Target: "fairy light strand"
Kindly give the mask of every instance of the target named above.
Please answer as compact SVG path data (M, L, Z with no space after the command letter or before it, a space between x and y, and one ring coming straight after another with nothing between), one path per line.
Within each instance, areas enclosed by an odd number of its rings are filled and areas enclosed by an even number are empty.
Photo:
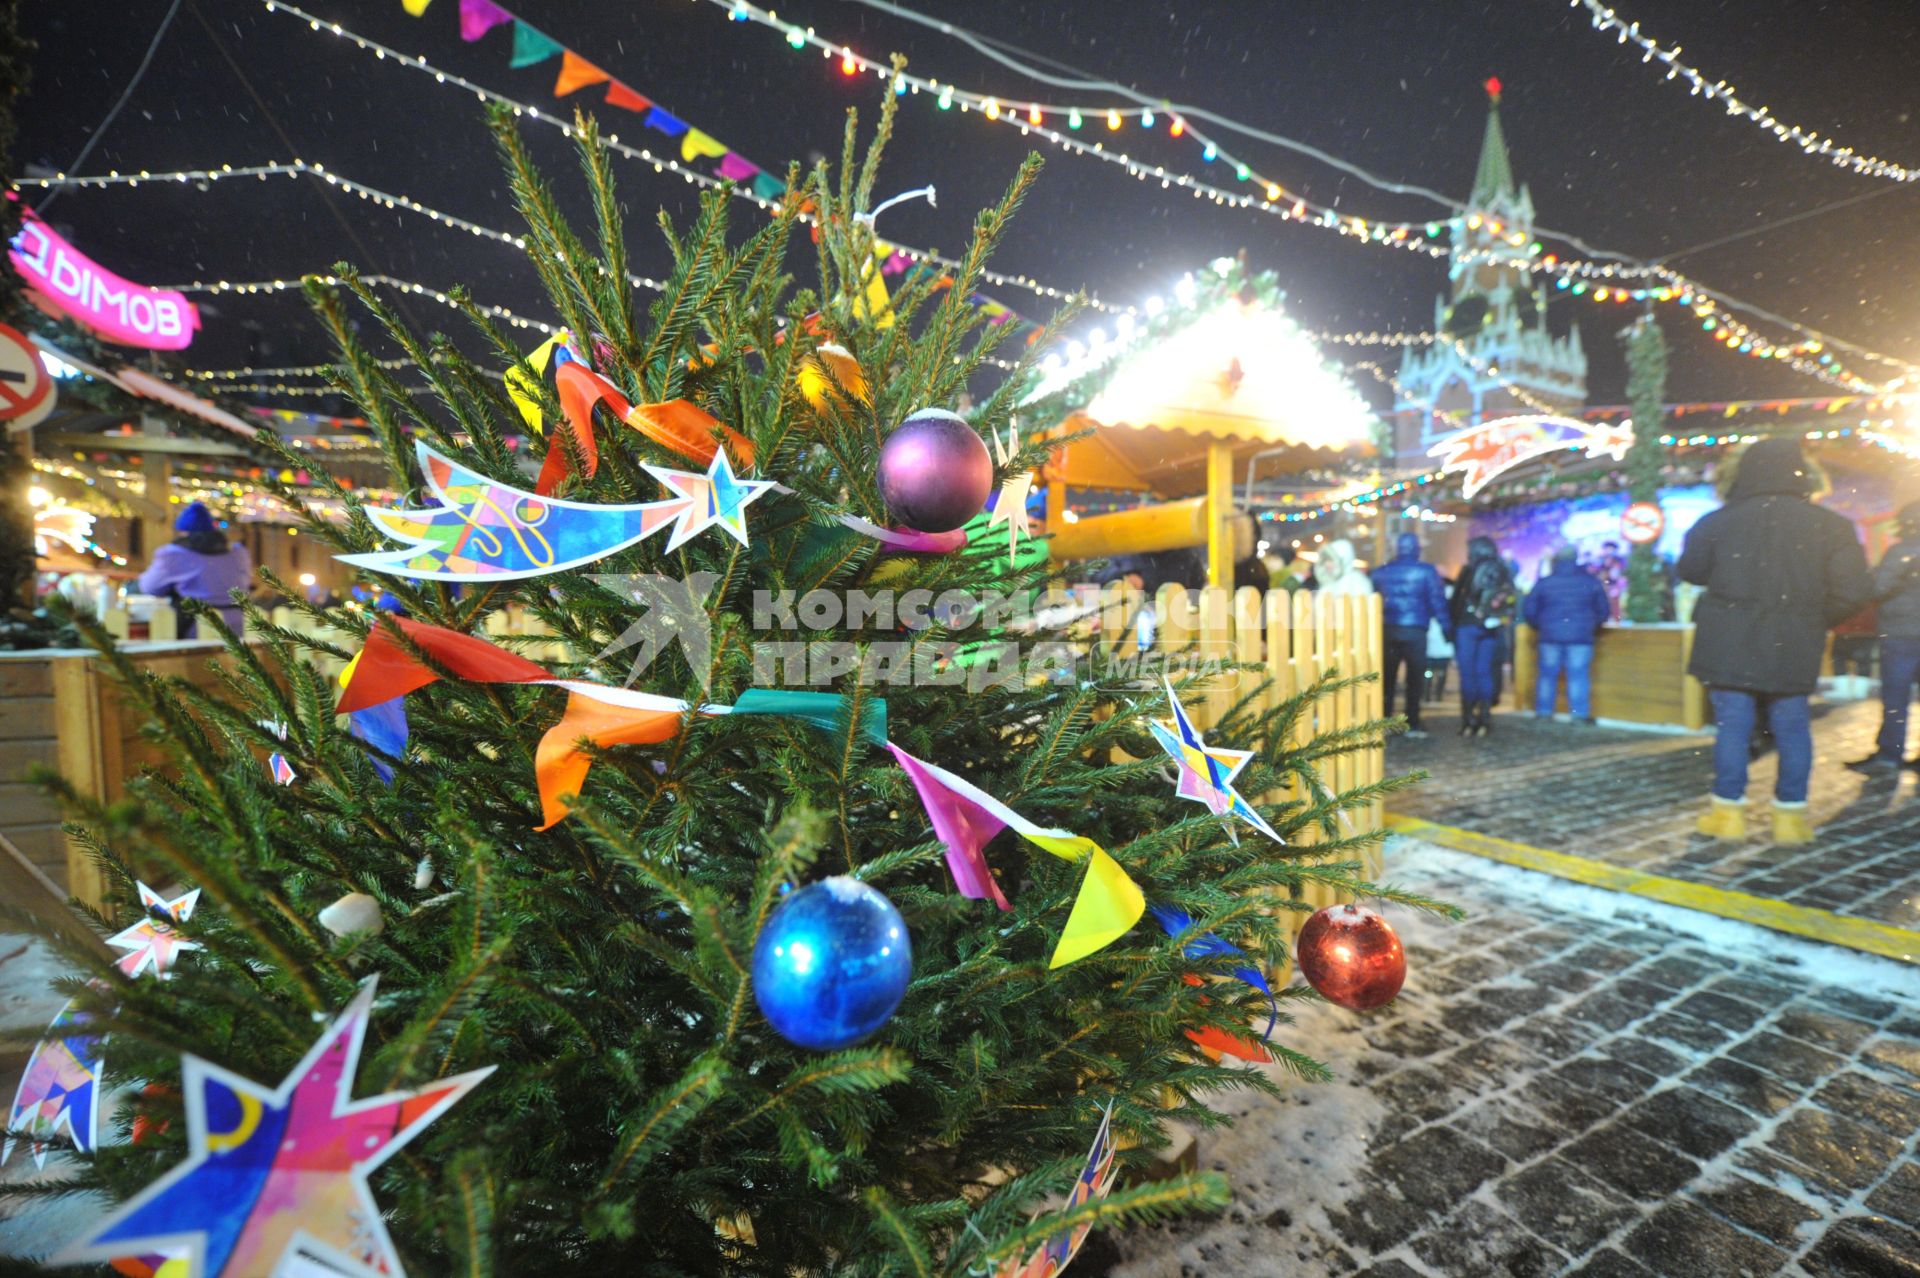
M934 79L900 73L896 92L929 93L944 110L952 108L1045 140L1065 150L1121 166L1139 181L1160 180L1163 189L1179 186L1216 204L1258 211L1374 243L1441 258L1454 256L1449 248L1434 243L1442 229L1462 223L1475 230L1484 222L1477 212L1421 222L1376 222L1313 203L1227 154L1237 176L1257 194L1227 190L1159 165L1150 164L1100 142L1089 143L1046 126L1046 118L1065 116L1070 129L1089 120L1104 119L1110 131L1136 117L1148 128L1155 112L1134 102L1123 107L1069 106L980 93ZM1692 280L1668 266L1631 261L1599 262L1550 254L1536 258L1537 242L1507 240L1509 248L1527 247L1525 254L1485 249L1462 252L1458 260L1469 266L1481 263L1516 267L1529 274L1551 276L1562 289L1584 280L1652 282L1652 286L1594 290L1594 301L1710 300L1723 307L1752 309L1808 338L1801 346L1837 346L1911 374L1915 364L1834 338L1787 318L1766 313ZM817 47L825 57L838 58L849 75L867 71L886 81L895 78L891 68L742 0L708 0L737 21L751 21L783 33L790 47ZM1189 135L1205 146L1204 160L1222 159L1218 144L1188 126L1184 118L1165 106L1174 136ZM1735 352L1767 359L1787 344L1764 342L1748 328L1755 344ZM1859 389L1872 384L1837 380L1829 358L1819 371L1799 369L1822 380Z
M325 20L283 0L264 0L265 10L304 20L311 30L328 32L379 58L434 77L437 83L452 85L512 111L514 115L560 129L565 136L572 137L576 131L572 122L483 86L453 72L446 71L426 61L360 35L335 22ZM692 185L721 190L771 213L780 207L779 201L769 200L731 182L699 172L667 156L621 141L618 134L606 133L601 140L614 153L652 165L657 172L671 171ZM1081 292L1046 285L1029 277L982 269L981 278L998 287L1017 287L1053 301L1066 301ZM959 260L931 251L888 242L891 248L913 260L955 270L965 266ZM1087 293L1084 303L1093 310L1127 314L1131 308L1111 305ZM804 212L798 219L811 226L815 219Z
M1662 63L1666 81L1685 80L1692 95L1723 105L1728 115L1747 118L1778 140L1798 146L1806 154L1825 158L1829 163L1861 174L1905 184L1920 180L1920 169L1859 153L1855 149L1778 119L1768 107L1742 100L1731 83L1713 79L1680 60L1681 46L1662 44L1643 32L1638 21L1630 21L1598 0L1571 0L1571 7L1588 9L1594 30L1616 34L1619 43L1636 45L1642 52L1642 64Z
M260 165L152 172L126 173L112 171L104 175L61 175L16 180L15 187L102 189L115 186L137 187L143 183L159 182L208 189L219 182L252 177L263 181L272 176L312 177L388 209L406 210L445 226L526 251L529 247L526 237L489 227L401 195L349 179L320 165L297 158L293 161ZM630 284L664 292L664 283L650 277L629 273Z

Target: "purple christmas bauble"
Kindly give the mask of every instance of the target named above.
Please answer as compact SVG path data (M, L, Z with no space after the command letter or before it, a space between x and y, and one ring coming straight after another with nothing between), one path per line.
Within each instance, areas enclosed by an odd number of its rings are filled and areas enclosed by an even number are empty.
M878 465L880 491L893 517L906 528L935 534L959 528L982 510L992 489L992 461L980 436L959 416L943 410L925 408L905 420L883 444Z

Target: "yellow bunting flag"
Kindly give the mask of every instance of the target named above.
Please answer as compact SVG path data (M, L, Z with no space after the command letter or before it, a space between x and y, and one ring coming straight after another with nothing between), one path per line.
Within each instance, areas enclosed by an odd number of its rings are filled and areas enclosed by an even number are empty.
M723 157L730 148L699 129L689 129L682 142L682 159L688 161L703 157L712 158Z
M417 17L422 17L432 0L402 0L403 8L410 16Z

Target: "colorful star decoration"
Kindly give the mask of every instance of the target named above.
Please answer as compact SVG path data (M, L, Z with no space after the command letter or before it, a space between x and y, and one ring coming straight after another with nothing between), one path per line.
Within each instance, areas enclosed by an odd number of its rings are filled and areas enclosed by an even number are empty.
M1002 523L1007 524L1009 532L1009 558L1013 558L1022 536L1032 537L1027 505L1028 499L1035 477L1031 470L1005 478L994 503L988 525L989 529ZM989 432L997 464L1005 469L1019 450L1018 428L1010 423L1005 441Z
M1285 842L1231 785L1255 752L1208 747L1188 717L1169 681L1165 687L1175 717L1171 727L1153 720L1148 724L1161 747L1172 757L1179 771L1177 796L1205 804L1211 812L1222 818L1235 814L1277 842Z
M275 1273L297 1253L352 1275L404 1278L404 1272L368 1184L369 1175L493 1071L493 1067L445 1078L419 1088L353 1102L350 1095L376 986L371 978L288 1077L272 1091L192 1055L183 1057L182 1077L190 1151L188 1159L114 1211L50 1261L54 1266L109 1260L145 1252L185 1253L187 1278L228 1278Z
M771 481L742 481L734 476L726 449L717 449L706 474L646 466L646 470L669 489L688 502L681 511L666 549L670 552L709 527L719 526L742 545L749 544L744 508L774 486Z
M130 979L150 970L159 978L165 979L176 954L182 951L200 949L198 945L179 936L172 925L190 918L201 892L197 888L169 901L143 883L138 883L141 905L147 914L140 921L108 939L108 945L130 952L116 960L116 967Z

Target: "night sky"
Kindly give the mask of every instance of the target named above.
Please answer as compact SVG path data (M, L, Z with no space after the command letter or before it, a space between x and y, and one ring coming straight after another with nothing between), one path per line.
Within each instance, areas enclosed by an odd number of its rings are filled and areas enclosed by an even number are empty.
M1465 197L1482 133L1487 75L1505 82L1503 113L1517 175L1531 185L1541 224L1633 255L1662 255L1858 195L1873 199L1682 259L1675 265L1733 295L1889 354L1920 360L1920 192L1838 170L1685 93L1560 0L1419 3L1355 0L990 3L919 0L921 10L1175 102L1199 105L1321 147L1380 176ZM247 0L185 0L135 95L80 171L188 168L301 159L500 229L520 230L475 99ZM1443 264L1139 182L1114 167L1041 146L1048 166L994 266L1126 303L1165 293L1183 271L1244 248L1253 266L1276 270L1302 323L1331 330L1429 328ZM147 284L288 276L348 261L549 319L532 270L515 250L331 191L309 178L63 193L48 216L102 264ZM875 114L881 86L706 3L671 0L586 4L523 0L509 9L769 170L837 148L846 108ZM1786 119L1894 161L1920 165L1919 19L1912 0L1664 0L1635 9L1653 34ZM16 159L22 173L65 171L138 63L167 7L163 0L25 0L24 28L40 45ZM902 205L881 223L888 239L955 252L965 243L972 213L1002 190L1029 141L922 96L905 98L881 192L937 184L940 206ZM416 20L395 0L308 0L312 11L511 96L551 108L556 62L509 70L510 27L463 44L454 0L437 0ZM916 72L1010 97L1070 101L938 34L850 0L787 0L779 14L874 57L898 49ZM197 367L303 364L332 356L301 301L287 297L202 299L205 328L186 362ZM1837 393L1816 381L1718 349L1688 313L1660 311L1674 351L1670 399L1713 399ZM1236 149L1290 187L1367 219L1442 217L1430 201L1386 194L1296 153L1247 141ZM666 255L647 223L658 206L687 217L694 188L632 160L617 162L636 271L659 274ZM1578 321L1591 359L1590 401L1619 402L1625 381L1615 337L1631 311L1559 296L1551 313L1556 330ZM1192 144L1128 124L1118 135L1087 125L1143 157L1233 183ZM529 124L527 134L570 210L586 212L577 170L559 131ZM659 143L594 88L576 95L628 140ZM412 300L408 311L424 327L456 331L463 321L430 301ZM1031 318L1046 304L1017 288L994 294ZM738 204L742 228L760 214Z

